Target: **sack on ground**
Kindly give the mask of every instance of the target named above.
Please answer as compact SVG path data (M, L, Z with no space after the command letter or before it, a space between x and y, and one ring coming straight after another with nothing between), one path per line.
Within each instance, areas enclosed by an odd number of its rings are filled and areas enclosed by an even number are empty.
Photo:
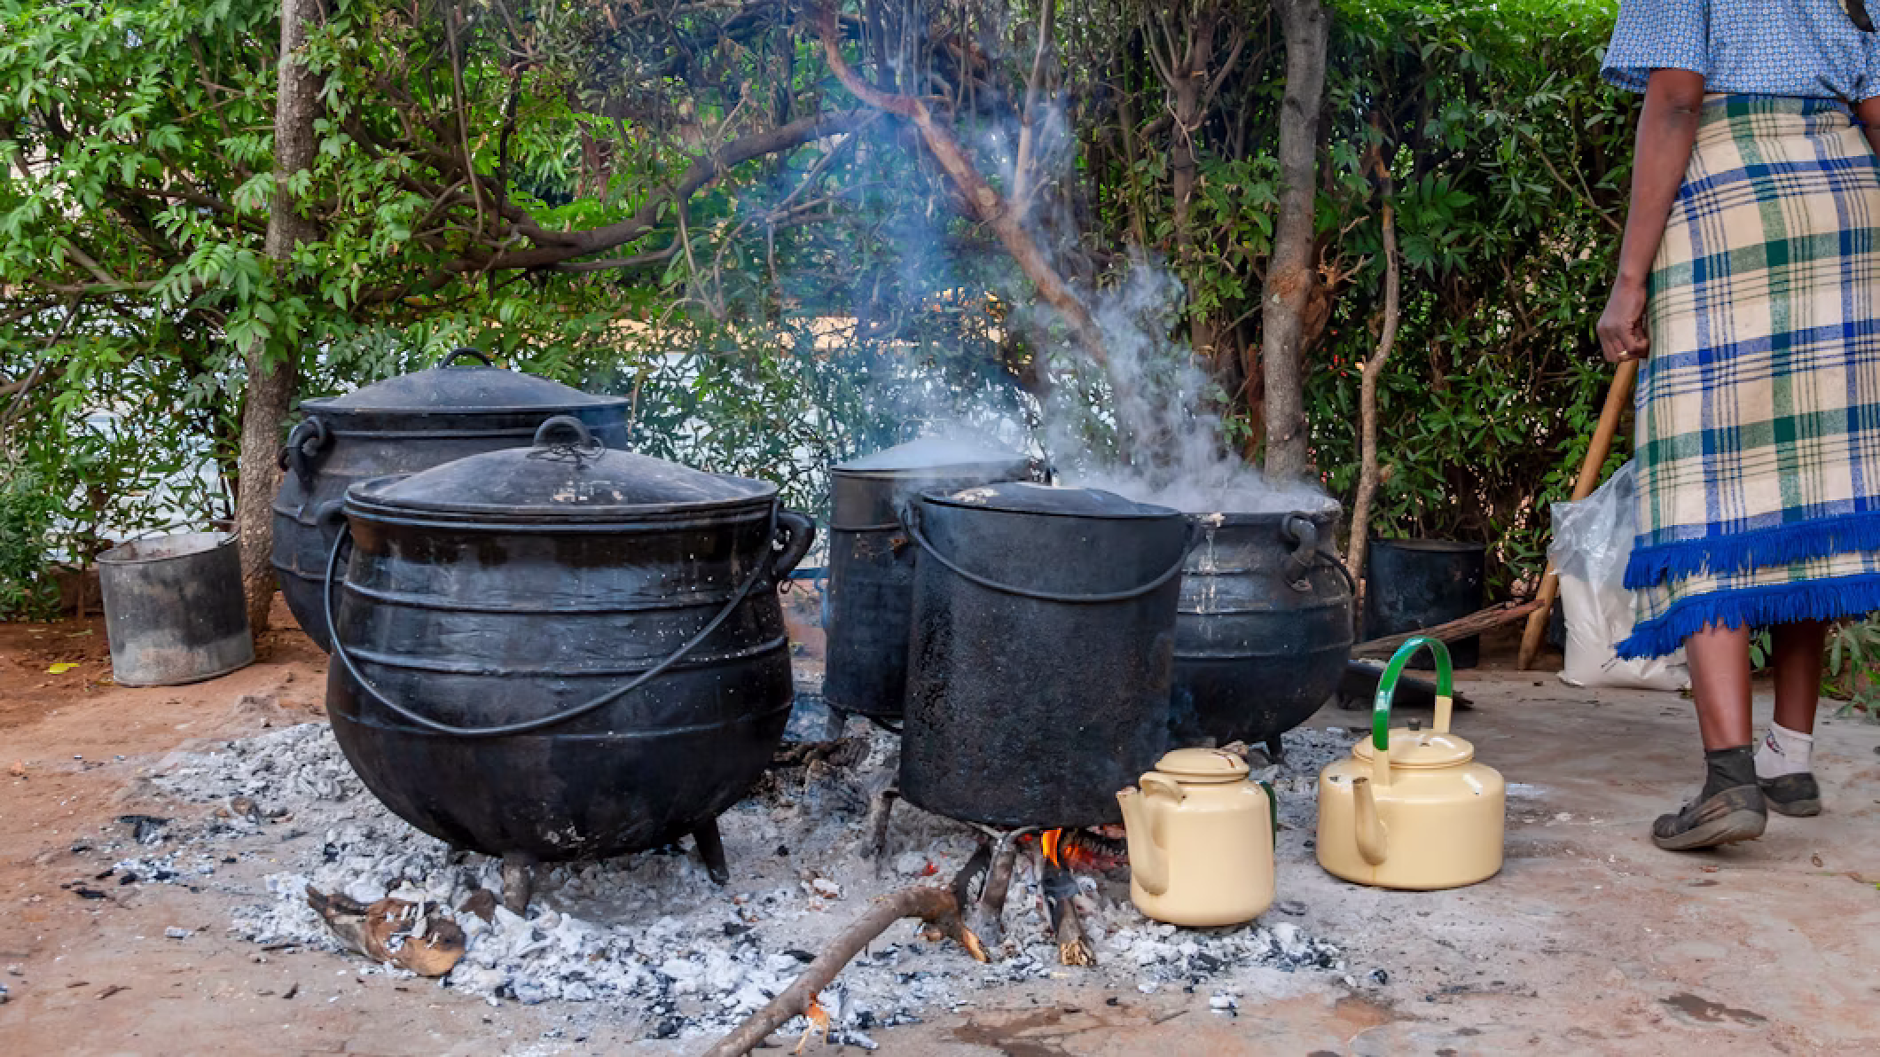
M1559 677L1569 685L1581 687L1615 687L1678 691L1690 685L1682 651L1666 657L1637 660L1620 660L1614 646L1630 635L1635 621L1632 593L1623 586L1624 572L1634 544L1636 477L1635 465L1629 461L1585 500L1552 504L1553 542L1548 553L1559 574L1559 598L1566 624L1565 666Z

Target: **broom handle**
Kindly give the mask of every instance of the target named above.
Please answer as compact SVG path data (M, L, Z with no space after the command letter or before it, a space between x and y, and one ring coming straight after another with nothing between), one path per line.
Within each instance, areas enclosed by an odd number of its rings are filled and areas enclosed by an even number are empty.
M1599 483L1601 470L1610 452L1623 409L1630 399L1639 366L1639 360L1628 360L1620 363L1608 391L1602 412L1572 492L1571 500L1578 501L1589 495ZM1550 560L1546 567L1537 596L1540 606L1529 615L1517 657L1518 670L1530 669L1541 647L1558 590L1557 572Z

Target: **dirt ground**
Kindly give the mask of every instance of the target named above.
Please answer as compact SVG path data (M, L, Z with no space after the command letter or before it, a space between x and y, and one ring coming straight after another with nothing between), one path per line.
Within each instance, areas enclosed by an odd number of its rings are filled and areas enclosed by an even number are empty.
M1042 986L1016 987L966 1011L875 1034L885 1054L1047 1057L1148 1054L1687 1054L1872 1054L1880 1051L1880 725L1824 718L1815 756L1829 804L1818 820L1773 819L1764 839L1723 851L1680 856L1657 851L1644 836L1651 818L1695 787L1699 766L1690 706L1671 694L1570 690L1549 675L1509 671L1509 643L1496 642L1462 684L1478 705L1457 726L1512 783L1505 871L1481 886L1441 893L1392 893L1340 883L1306 863L1282 863L1279 897L1306 904L1302 926L1347 948L1348 973L1274 978L1233 1017L1209 1010L1206 994L1118 994L1080 985L1075 969ZM195 1054L234 1052L409 1054L695 1052L701 1044L642 1043L573 1004L494 1005L419 981L360 975L358 961L320 952L263 950L225 935L229 895L175 885L89 884L112 860L93 844L125 813L164 808L138 779L176 748L320 716L325 658L295 631L271 632L256 666L198 686L143 690L112 686L102 622L0 626L0 986L0 1037L6 1053ZM1329 707L1314 723L1345 726L1357 717Z

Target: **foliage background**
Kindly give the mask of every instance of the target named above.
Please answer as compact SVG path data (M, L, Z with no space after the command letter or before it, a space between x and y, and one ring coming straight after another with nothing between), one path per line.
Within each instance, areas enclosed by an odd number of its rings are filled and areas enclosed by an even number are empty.
M35 573L50 556L82 562L113 538L174 519L230 517L244 340L300 360L302 396L326 395L433 362L460 344L490 349L509 366L636 398L636 445L649 453L781 482L791 503L821 510L828 463L899 440L925 421L956 416L1034 432L1047 397L1085 404L1099 424L1112 395L1101 382L1050 383L1065 360L1019 273L891 117L855 114L790 5L769 3L589 5L555 0L332 0L312 57L327 79L318 166L294 192L323 235L276 269L258 254L267 216L277 10L265 0L0 0L0 612L44 614L52 597ZM1358 367L1374 343L1381 301L1379 190L1365 174L1373 151L1391 168L1405 267L1403 329L1381 392L1385 464L1375 532L1490 540L1498 593L1539 572L1548 500L1565 497L1608 377L1591 335L1622 216L1633 102L1595 76L1616 5L1608 0L1337 0L1318 212L1323 313L1305 360L1311 441L1326 488L1346 499L1355 482ZM1259 282L1273 228L1281 51L1271 12L1259 0L1094 0L1057 13L1034 151L1044 174L1028 219L1061 271L1098 297L1155 268L1178 277L1186 295L1152 325L1159 354L1196 358L1213 382L1197 399L1249 456L1257 453ZM884 81L924 68L962 139L1006 190L1039 35L1033 2L873 1L845 8L853 46ZM715 170L707 182L674 194L687 167L816 114L839 116L851 135L817 135ZM630 230L632 239L544 265L513 264L565 231ZM1195 98L1154 57L1186 50L1211 90ZM464 156L501 194L465 191Z

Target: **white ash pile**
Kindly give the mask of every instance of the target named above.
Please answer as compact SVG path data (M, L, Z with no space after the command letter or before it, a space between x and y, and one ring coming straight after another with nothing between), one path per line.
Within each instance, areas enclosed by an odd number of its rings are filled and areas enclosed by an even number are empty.
M233 910L232 931L257 943L338 950L341 946L305 898L308 885L365 903L389 896L437 910L463 928L467 952L440 983L494 1000L600 1002L652 1038L685 1037L723 1031L775 996L875 897L913 883L945 884L979 844L973 828L898 804L882 861L866 857L871 802L896 774L898 744L886 734L851 725L849 736L833 743L789 745L753 793L719 820L733 879L719 888L689 848L665 848L606 861L544 868L526 919L496 906L501 864L481 855L458 852L404 824L363 790L324 724L305 724L173 758L154 782L171 797L220 806L209 820L163 826L164 850L119 863L127 878L195 884L218 870L214 888L264 900ZM1342 970L1340 951L1284 919L1302 909L1283 903L1258 924L1236 928L1181 930L1147 921L1128 902L1126 883L1079 874L1078 911L1099 962L1093 970L1065 970L1049 928L1037 856L1020 855L1004 914L1005 937L991 964L977 964L957 945L929 941L912 920L892 927L844 969L826 1000L841 1038L866 1046L864 1031L971 1004L984 988L1076 972L1118 989L1184 989L1221 1000L1211 1008L1231 1014L1236 994L1260 991L1259 970ZM1282 818L1292 825L1317 768L1349 748L1346 734L1303 731L1286 735L1286 759L1268 772L1281 788Z

